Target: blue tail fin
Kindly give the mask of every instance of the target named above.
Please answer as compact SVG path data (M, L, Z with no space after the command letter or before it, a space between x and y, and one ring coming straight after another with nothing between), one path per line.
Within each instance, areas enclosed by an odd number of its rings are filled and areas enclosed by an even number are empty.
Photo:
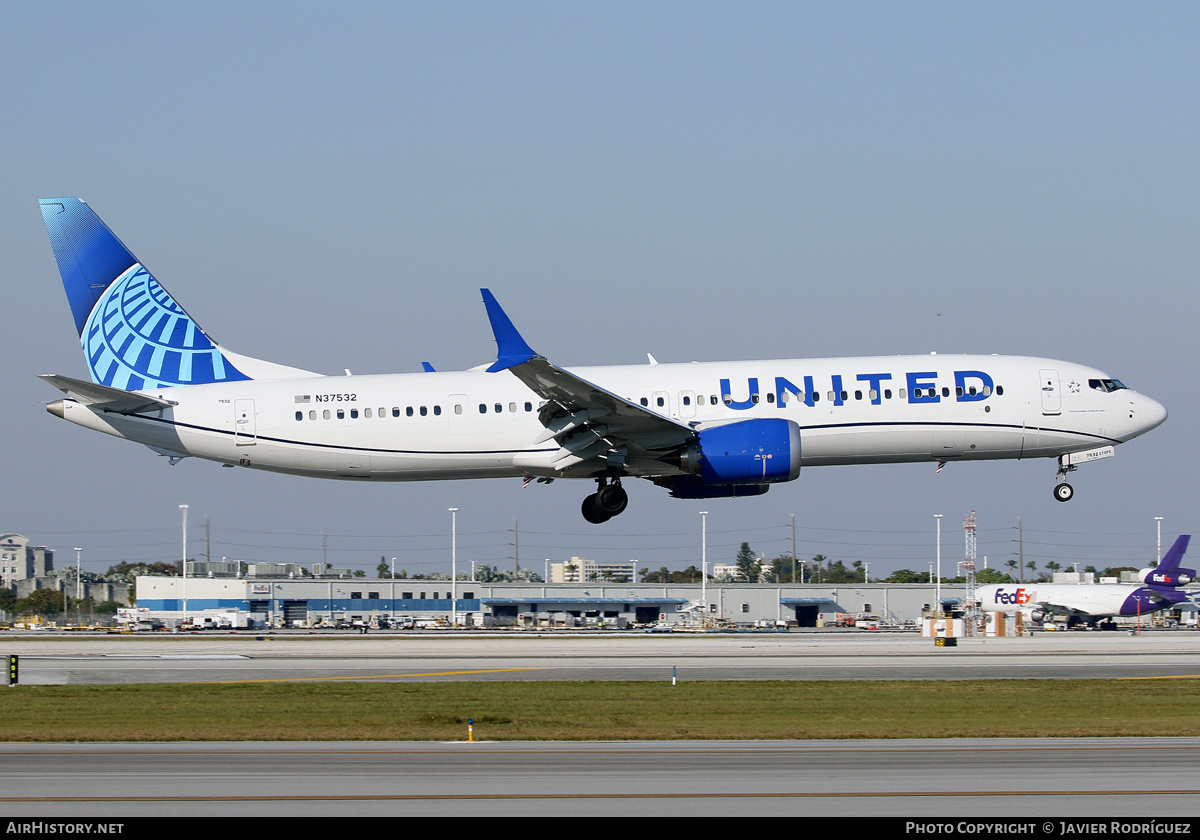
M48 198L39 202L93 382L127 390L139 390L183 385L314 374L233 354L215 344L89 207L78 198Z

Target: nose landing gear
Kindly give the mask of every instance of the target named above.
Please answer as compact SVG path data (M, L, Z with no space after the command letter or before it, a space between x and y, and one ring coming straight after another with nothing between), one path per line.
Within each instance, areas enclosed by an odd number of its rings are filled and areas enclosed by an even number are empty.
M628 505L628 497L621 485L619 478L608 479L604 478L597 478L598 490L584 499L581 508L582 515L590 524L600 524L623 512Z
M1064 457L1060 456L1059 461L1059 467L1056 478L1056 485L1053 492L1056 500L1060 502L1065 502L1069 501L1073 498L1074 492L1073 487L1064 481L1067 475L1077 469L1076 466L1065 462Z

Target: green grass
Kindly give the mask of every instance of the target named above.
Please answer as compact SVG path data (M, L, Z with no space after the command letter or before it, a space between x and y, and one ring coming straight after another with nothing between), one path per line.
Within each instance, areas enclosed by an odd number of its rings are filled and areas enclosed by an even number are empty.
M474 718L477 740L589 740L885 738L1197 735L1200 680L1181 679L1136 681L1096 680L797 682L702 681L678 684L641 682L533 682L182 684L99 686L19 686L0 691L0 714L6 722L0 739L11 742L54 741L355 740L458 740L467 737L467 718Z

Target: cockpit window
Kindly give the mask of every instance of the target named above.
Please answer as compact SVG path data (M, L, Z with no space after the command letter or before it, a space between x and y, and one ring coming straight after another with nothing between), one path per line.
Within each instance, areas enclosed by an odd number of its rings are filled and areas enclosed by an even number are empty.
M1088 383L1090 388L1102 391L1109 392L1125 389L1127 388L1121 381L1114 379L1089 379Z

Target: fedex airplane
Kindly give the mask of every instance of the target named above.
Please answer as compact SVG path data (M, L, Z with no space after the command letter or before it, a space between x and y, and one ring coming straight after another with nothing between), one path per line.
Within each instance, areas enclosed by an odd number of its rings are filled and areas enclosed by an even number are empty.
M1043 622L1058 616L1065 616L1068 625L1084 622L1094 625L1101 619L1116 616L1144 615L1156 611L1171 608L1187 600L1180 588L1192 582L1197 574L1194 569L1181 568L1180 564L1189 542L1191 535L1181 535L1156 567L1141 569L1138 574L1141 584L1004 584L981 586L976 593L982 610L1012 613L1023 611L1035 622Z
M398 374L329 376L236 354L213 340L82 200L75 198L41 199L41 208L90 374L90 382L54 374L41 377L66 395L47 405L48 412L76 424L145 445L174 463L193 456L224 465L314 477L372 481L401 481L513 477L546 482L568 477L596 483L581 505L585 520L601 524L627 507L626 477L644 478L685 500L760 495L777 483L795 480L804 466L953 461L1057 458L1056 499L1067 502L1074 492L1064 478L1081 464L1112 456L1115 446L1159 426L1167 416L1166 408L1101 371L1066 361L1000 355L896 356L667 364L561 369L531 349L488 289L481 291L498 350L496 362L465 371Z

